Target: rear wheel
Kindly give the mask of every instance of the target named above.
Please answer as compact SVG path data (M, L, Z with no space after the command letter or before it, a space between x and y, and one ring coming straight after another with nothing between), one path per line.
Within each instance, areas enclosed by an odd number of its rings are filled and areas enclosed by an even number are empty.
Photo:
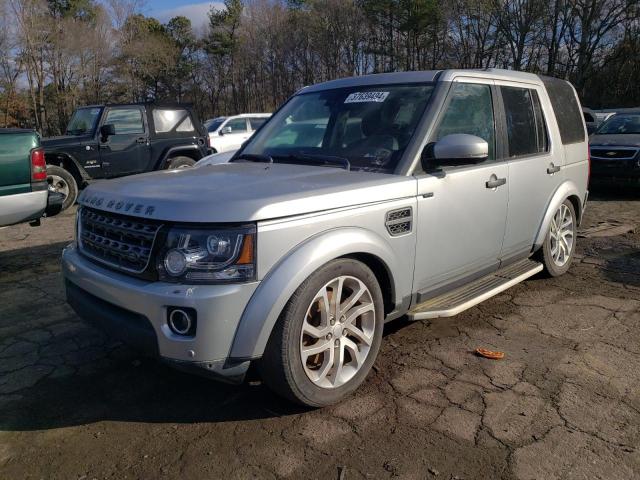
M549 230L539 253L540 260L543 262L546 273L551 276L558 276L564 274L569 268L574 255L576 242L577 230L575 210L571 201L567 199L558 207L552 218Z
M62 211L66 210L75 203L78 195L78 185L73 175L61 167L53 165L47 165L47 180L49 189L56 192L64 195L64 200L62 206Z
M184 156L177 156L170 159L167 165L167 169L171 169L186 168L192 167L196 162L192 158Z
M381 343L384 316L382 294L375 276L366 265L351 259L338 259L323 266L304 282L293 295L274 328L259 366L265 383L278 394L304 405L318 407L336 403L354 391L363 381L373 365Z

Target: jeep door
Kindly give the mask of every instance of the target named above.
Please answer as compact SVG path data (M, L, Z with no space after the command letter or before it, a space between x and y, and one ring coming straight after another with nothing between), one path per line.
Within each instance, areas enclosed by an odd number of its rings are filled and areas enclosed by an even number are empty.
M504 140L509 169L509 197L506 229L502 256L505 261L525 258L530 254L536 236L552 196L562 180L564 160L561 142L552 136L544 112L551 112L551 105L542 86L496 80L500 96L500 105L504 112L503 119L505 136Z
M489 157L479 163L463 161L456 165L445 166L439 165L437 159L426 156L426 170L417 175L418 186L417 227L418 238L414 279L414 291L419 292L419 302L456 282L462 282L497 269L504 235L507 214L508 192L508 165L503 159L503 153L496 132L497 93L492 81L465 77L452 83L427 144L427 153L430 145L450 134L466 134L480 137L488 143Z
M138 106L124 106L120 107L109 107L104 115L101 126L110 124L114 125L115 134L102 139L99 130L97 134L100 146L100 158L105 177L113 177L144 172L149 162L150 154L148 126L146 124L143 108Z

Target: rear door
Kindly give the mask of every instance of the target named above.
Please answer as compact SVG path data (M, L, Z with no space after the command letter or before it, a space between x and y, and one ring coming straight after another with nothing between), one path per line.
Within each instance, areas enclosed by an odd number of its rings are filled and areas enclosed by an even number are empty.
M99 138L100 146L100 158L105 177L113 177L144 172L149 161L150 156L149 135L142 106L120 106L118 107L109 107L103 117L101 125L113 124L115 128L115 134L105 139Z
M548 120L544 114L545 110L550 111L549 106L543 108L543 101L548 102L543 86L497 81L500 94L503 127L509 170L509 198L507 220L502 259L506 261L527 257L531 252L534 241L554 192L562 182L563 176L564 155L561 142L548 127Z

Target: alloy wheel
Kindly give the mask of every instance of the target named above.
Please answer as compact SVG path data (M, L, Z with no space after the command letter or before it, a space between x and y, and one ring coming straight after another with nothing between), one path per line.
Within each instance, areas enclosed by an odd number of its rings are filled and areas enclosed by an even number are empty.
M70 188L66 180L58 175L48 175L47 179L48 185L49 190L59 193L63 194L65 199L69 196Z
M362 367L367 359L374 337L376 319L374 302L370 291L363 282L353 276L340 276L325 284L316 294L308 308L302 327L300 339L300 350L301 360L307 377L318 387L330 389L339 387L351 380Z
M572 213L567 205L563 204L558 208L552 219L550 230L551 254L553 261L557 266L562 267L569 261L574 245L574 221Z

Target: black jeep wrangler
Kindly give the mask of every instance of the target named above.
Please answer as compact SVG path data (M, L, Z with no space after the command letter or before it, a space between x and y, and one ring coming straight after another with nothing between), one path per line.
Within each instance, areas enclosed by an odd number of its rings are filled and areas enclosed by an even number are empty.
M63 210L75 203L79 190L95 179L110 178L163 169L189 167L208 153L208 134L189 105L167 105L144 103L139 104L105 105L82 107L75 111L63 136L44 139L41 143L45 150L49 188L65 195Z

